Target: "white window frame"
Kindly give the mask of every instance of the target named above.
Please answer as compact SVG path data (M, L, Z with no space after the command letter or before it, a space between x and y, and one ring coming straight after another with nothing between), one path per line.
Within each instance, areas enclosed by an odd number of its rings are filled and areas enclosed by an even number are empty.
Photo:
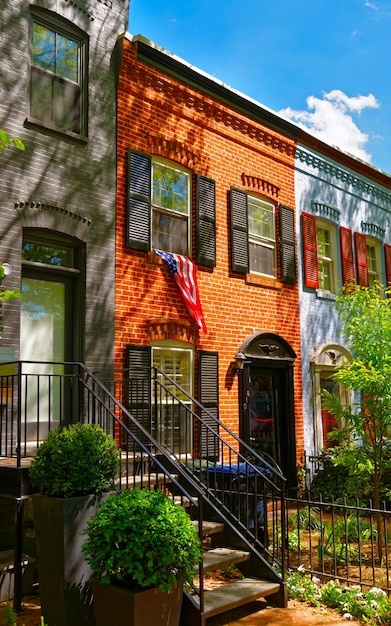
M248 229L249 257L249 273L256 274L269 277L275 279L277 275L276 250L276 240L275 205L263 199L248 193L247 197ZM251 214L251 206L256 206L268 212L271 218L268 220L271 226L271 232L268 234L261 234L256 232L251 227L251 222L254 218ZM251 254L251 246L259 247L266 251L271 251L272 259L272 272L260 271L255 262L258 258ZM262 226L262 220L257 220L259 225Z
M330 378L337 368L343 364L351 361L352 357L349 351L345 348L337 344L323 344L314 353L311 359L311 364L313 388L313 403L314 453L317 457L324 448L322 411L321 384L321 379ZM341 384L339 387L339 397L343 405L354 407L354 396L352 391L346 391L345 386Z
M337 287L337 276L336 272L337 268L337 253L336 230L335 225L325 220L316 217L317 250L318 276L319 284L319 292L335 294ZM322 230L329 234L329 239L330 255L323 254L320 248L319 233ZM330 271L330 284L328 289L322 282L322 266L328 267Z
M152 354L152 365L160 369L175 382L182 387L190 397L193 397L194 373L194 350L189 344L178 341L151 342ZM180 371L174 372L166 371L161 362L161 358L156 358L159 352L161 357L164 351L171 352L176 357L187 355L188 361L187 379L184 384L180 382L183 375ZM193 423L191 419L186 426L182 423L183 434L187 434L187 441L181 440L179 451L187 455L192 454L193 448ZM176 426L172 424L166 425L162 416L159 417L156 427L156 435L159 442L164 443L165 436L167 436L166 431L171 429L175 430ZM168 395L160 401L161 407L168 407L174 404ZM191 409L194 408L184 393L179 399ZM154 393L152 393L152 402L155 401ZM173 387L173 392L177 388Z
M376 280L379 284L383 284L383 276L381 256L381 245L379 241L370 237L366 236L367 257L368 267L368 276L369 286L373 286ZM371 266L370 260L374 260L375 264L375 267ZM370 251L371 247L374 252L374 257L370 255Z
M151 176L151 218L152 248L162 249L167 252L171 252L190 256L191 252L190 247L191 221L191 179L190 172L186 169L169 161L152 157ZM173 171L184 180L185 184L187 197L184 198L183 210L178 210L175 205L175 200L172 199L171 206L164 206L164 203L158 204L155 192L155 172L159 168ZM155 221L159 216L161 220L166 219L169 224L172 220L178 224L183 223L186 229L186 235L177 236L178 228L173 227L172 224L166 229L156 230ZM180 245L177 244L180 239ZM163 241L166 237L167 241Z

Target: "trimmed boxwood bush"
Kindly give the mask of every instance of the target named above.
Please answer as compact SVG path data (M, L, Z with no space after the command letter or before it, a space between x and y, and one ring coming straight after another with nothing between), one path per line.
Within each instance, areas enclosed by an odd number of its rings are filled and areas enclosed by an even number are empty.
M100 505L95 515L89 520L84 534L88 537L82 549L97 579L103 583L112 583L132 589L154 587L161 591L171 591L177 584L192 580L201 557L200 540L191 519L183 508L172 501L165 493L136 488L112 495Z
M120 469L120 453L113 438L105 433L98 425L86 424L73 424L48 433L47 437L38 449L29 469L29 474L32 485L42 494L49 496L64 497L72 497L90 494L100 494L109 488Z

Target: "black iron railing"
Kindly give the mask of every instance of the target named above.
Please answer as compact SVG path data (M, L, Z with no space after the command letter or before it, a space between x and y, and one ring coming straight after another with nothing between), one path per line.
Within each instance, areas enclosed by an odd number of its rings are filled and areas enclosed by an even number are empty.
M299 569L323 580L337 579L348 585L360 585L365 591L374 586L381 588L390 596L391 592L391 571L390 567L391 545L391 513L385 502L380 510L374 508L372 502L363 507L360 503L334 502L329 500L305 498L300 500L288 498L286 507L288 539L287 562L289 569Z
M81 363L17 362L0 365L0 458L14 459L18 468L33 454L48 432L62 425L78 422L96 423L115 438L121 450L122 470L116 481L116 488L160 488L188 507L201 532L205 509L222 520L260 562L259 570L269 580L281 582L285 577L285 480L279 469L270 458L256 453L212 414L159 369L152 368L133 377L127 372L116 373L113 379L102 381ZM199 597L200 610L203 611L203 575L201 562L197 588L193 590Z

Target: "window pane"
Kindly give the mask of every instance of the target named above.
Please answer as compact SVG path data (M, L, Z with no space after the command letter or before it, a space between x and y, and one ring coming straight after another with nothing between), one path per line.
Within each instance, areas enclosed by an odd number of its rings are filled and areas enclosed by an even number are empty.
M371 287L374 287L376 282L378 281L380 282L378 273L377 252L375 245L367 245L368 273L369 271L369 283Z
M56 61L55 60L55 47L56 33L41 25L34 23L33 28L33 51L32 58L33 64L43 69L55 72Z
M74 267L73 256L73 248L61 248L49 246L32 242L24 241L22 248L22 259L25 261L40 263L64 267Z
M331 257L331 252L330 233L327 229L319 228L317 232L318 254L324 257Z
M332 268L329 262L320 260L318 263L319 288L323 290L332 291L332 274L331 276Z
M39 71L35 71L32 67L31 87L30 113L32 117L42 121L52 121L52 81L50 76L43 74Z
M78 86L63 81L53 80L53 121L59 126L70 129L74 132L80 132L80 128L79 101L80 91Z
M188 220L183 218L177 217L173 214L166 213L154 210L152 217L152 224L153 228L152 239L152 247L166 251L184 255L188 255Z
M321 227L317 227L317 242L318 264L319 287L321 290L328 291L333 293L335 291L334 278L333 244L333 231L327 228Z
M329 439L328 434L337 427L337 424L334 413L328 411L323 405L323 401L322 400L321 413L322 422L323 444L324 448L329 448L335 446L337 443L330 438ZM320 380L321 391L325 390L336 395L339 398L339 391L337 383L336 383L330 379L322 378Z
M188 174L159 163L153 163L153 192L152 201L153 205L163 208L168 209L187 215L189 214L189 178Z
M78 49L79 51L78 43L64 36L57 34L57 43L56 66L56 74L64 78L77 82L79 73L78 68Z
M248 197L248 218L249 232L250 236L254 236L274 241L275 237L274 226L274 207L258 201L254 198Z
M260 245L249 241L250 272L260 273L272 276L275 276L274 257L274 248Z

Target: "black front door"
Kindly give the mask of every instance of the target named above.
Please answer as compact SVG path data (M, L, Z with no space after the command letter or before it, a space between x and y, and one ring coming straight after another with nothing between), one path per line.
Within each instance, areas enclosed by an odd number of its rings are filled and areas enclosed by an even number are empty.
M278 464L287 480L290 490L296 482L294 420L290 389L290 379L291 369L289 365L284 367L270 367L270 360L264 364L260 361L250 365L243 370L243 383L242 394L243 400L242 423L242 436L245 442L262 455L262 453L266 453Z

